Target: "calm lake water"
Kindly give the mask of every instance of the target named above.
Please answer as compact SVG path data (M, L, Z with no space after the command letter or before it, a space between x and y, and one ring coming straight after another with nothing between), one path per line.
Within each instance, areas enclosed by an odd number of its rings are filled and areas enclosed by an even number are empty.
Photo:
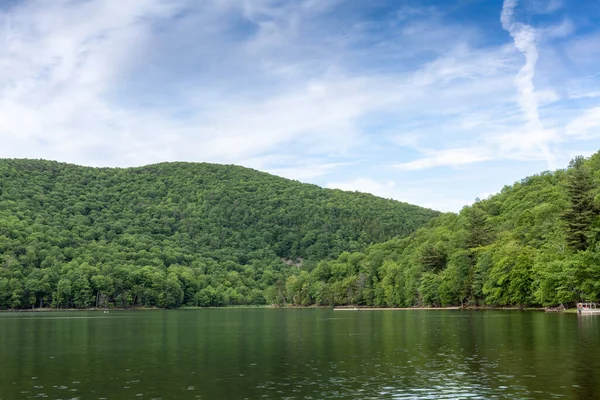
M205 310L110 312L0 313L0 400L39 398L68 399L345 399L398 398L402 399L507 398L523 399L578 398L587 399L600 398L600 317L508 311L338 311L319 309L209 309Z

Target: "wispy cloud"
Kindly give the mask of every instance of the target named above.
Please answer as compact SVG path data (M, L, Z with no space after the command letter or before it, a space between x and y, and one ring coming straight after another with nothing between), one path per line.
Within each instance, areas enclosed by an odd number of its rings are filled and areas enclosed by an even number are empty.
M553 13L559 10L565 6L563 0L528 0L527 3L528 7L533 13L544 14L548 14Z
M240 164L301 180L339 187L356 188L391 197L432 205L426 198L437 193L423 188L424 182L441 187L430 175L474 179L468 165L479 163L477 170L503 160L534 162L539 170L576 148L573 141L594 140L597 99L598 31L590 28L578 35L581 18L570 12L570 2L507 1L491 15L483 4L439 1L423 6L419 3L330 1L210 0L200 3L187 0L90 0L24 1L0 8L0 157L50 158L82 164L130 166L169 160L203 161ZM481 180L473 194L467 184L458 192L445 185L447 203L436 203L445 210L494 190ZM515 179L530 169L522 167L501 179Z
M492 158L487 149L482 147L483 148L462 148L437 151L428 151L424 158L409 162L396 164L396 167L403 170L418 170L441 166L452 166L454 167L488 160Z
M393 112L431 102L428 94L445 86L438 101L448 98L445 109L460 91L468 97L470 82L449 86L453 81L493 75L494 70L505 67L504 57L483 51L472 61L463 45L459 52L432 60L422 71L393 75L386 72L361 74L345 70L353 53L350 49L364 33L349 39L334 34L327 38L329 49L301 37L317 17L331 7L307 1L281 7L272 2L209 2L201 12L183 1L137 0L121 8L110 2L90 1L80 5L67 1L52 3L28 3L11 11L8 44L0 57L12 69L5 69L3 80L9 82L0 93L0 134L6 137L5 155L59 158L80 163L129 165L173 159L195 159L237 163L273 152L321 155L344 154L364 144L360 124L361 119L373 112ZM207 36L200 44L217 34L231 49L241 67L227 63L224 74L200 64L200 71L187 79L172 74L168 83L161 81L161 68L183 68L149 54L153 48L163 52L162 37L186 45L200 22L206 22L199 33ZM438 38L422 44L421 50L436 50L455 28L428 30L424 19L418 22L412 20L397 29L412 42L416 31ZM241 16L247 19L250 32L237 39L227 39L226 29L208 21L213 18L227 25ZM177 54L193 64L211 62L218 53L202 48L192 48L189 55ZM253 83L237 85L238 70L252 81L265 83L259 87ZM202 76L233 80L211 83ZM137 82L144 77L151 86L141 87ZM305 54L289 51L299 45ZM337 164L336 159L322 164Z
M167 18L178 10L173 3L161 1L133 0L124 4L113 1L92 1L76 4L65 0L53 2L30 2L17 5L4 15L6 22L4 44L0 49L0 83L0 135L3 145L0 156L57 158L90 163L95 161L89 152L110 152L122 146L153 152L163 148L164 138L155 138L142 142L133 138L135 130L129 125L135 119L109 101L110 91L120 80L126 79L137 56L137 48L149 46L147 41L151 25L147 22ZM79 152L83 157L72 157Z
M469 147L438 150L422 150L423 157L413 161L396 164L397 168L419 170L433 167L465 165L494 159L521 158L545 159L551 167L555 166L556 156L549 147L560 138L556 130L545 128L539 115L539 102L551 103L560 99L553 90L536 91L534 81L537 61L539 56L536 41L539 35L532 26L516 21L515 12L518 0L504 0L500 18L501 25L513 38L515 48L525 57L525 61L518 71L514 79L517 94L516 98L524 123L519 123L519 118L514 114L509 117L511 124L502 123L494 127L489 125L490 120L463 122L462 128L483 127L487 123L488 134ZM481 75L485 73L487 64L493 72L507 65L512 65L513 60L507 54L493 63L487 62L482 64L471 56L468 62L457 63L463 71L466 65L470 65Z
M600 137L600 107L596 107L586 111L580 116L576 118L567 125L566 130L567 135L573 136L586 139Z
M348 181L338 182L328 182L326 185L327 188L349 191L355 191L374 194L381 197L419 205L433 209L447 212L460 210L467 202L460 194L451 190L447 192L444 184L437 182L427 181L427 185L422 185L416 182L407 182L399 180L386 180L364 177L358 177ZM476 197L473 197L470 201L474 201ZM445 191L445 196L440 194Z

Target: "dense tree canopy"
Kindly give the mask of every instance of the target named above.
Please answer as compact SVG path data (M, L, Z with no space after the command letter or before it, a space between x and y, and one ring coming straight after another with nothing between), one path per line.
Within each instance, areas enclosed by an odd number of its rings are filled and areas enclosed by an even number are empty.
M238 304L260 304L290 297L292 303L310 303L292 292L303 289L309 274L320 260L332 260L344 251L359 252L371 244L409 235L439 213L418 207L365 194L324 189L236 166L188 163L168 163L130 169L90 168L45 161L21 160L0 160L0 308L123 306L177 307L183 305L216 306ZM321 299L329 301L329 287L324 283ZM347 276L346 271L337 271L335 277ZM353 255L353 265L361 261Z
M376 244L361 252L342 253L337 260L323 261L312 271L288 278L286 290L270 300L275 303L290 302L294 304L357 304L375 306L407 306L430 305L436 306L477 305L508 306L571 304L580 300L600 301L600 218L597 205L600 193L600 152L589 159L578 157L572 161L568 169L541 173L506 187L498 194L464 208L457 214L445 214L431 220L427 227L418 230L407 238L396 238L381 244Z
M216 306L241 304L411 306L491 305L495 306L571 304L580 300L600 300L600 153L588 159L576 157L566 170L542 173L505 187L501 192L454 213L444 214L369 195L322 189L240 167L205 164L170 163L130 169L95 169L42 161L0 160L0 308L122 306L178 307L183 305Z

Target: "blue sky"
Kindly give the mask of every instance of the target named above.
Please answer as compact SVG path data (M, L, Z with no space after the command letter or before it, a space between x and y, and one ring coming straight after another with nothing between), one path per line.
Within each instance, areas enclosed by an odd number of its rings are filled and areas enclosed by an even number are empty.
M0 0L0 157L50 159L94 166L136 166L165 161L202 161L242 165L325 187L358 190L446 211L457 211L478 197L483 198L524 177L548 169L563 168L574 155L589 155L600 149L600 2L596 0L390 0L386 1L336 0L123 0L36 1Z

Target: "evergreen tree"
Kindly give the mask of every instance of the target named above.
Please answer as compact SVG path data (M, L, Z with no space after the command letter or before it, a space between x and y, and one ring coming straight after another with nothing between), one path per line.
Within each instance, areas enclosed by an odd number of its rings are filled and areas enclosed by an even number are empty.
M565 188L570 202L569 206L562 216L567 225L567 242L573 250L577 251L586 250L588 246L588 241L589 233L596 211L593 200L593 181L591 172L585 164L585 160L582 156L578 156L570 162Z
M492 234L491 229L488 223L488 218L486 213L479 207L475 205L475 206L464 209L461 214L465 214L467 221L466 223L467 235L465 239L465 248L475 248L489 244L492 238Z

